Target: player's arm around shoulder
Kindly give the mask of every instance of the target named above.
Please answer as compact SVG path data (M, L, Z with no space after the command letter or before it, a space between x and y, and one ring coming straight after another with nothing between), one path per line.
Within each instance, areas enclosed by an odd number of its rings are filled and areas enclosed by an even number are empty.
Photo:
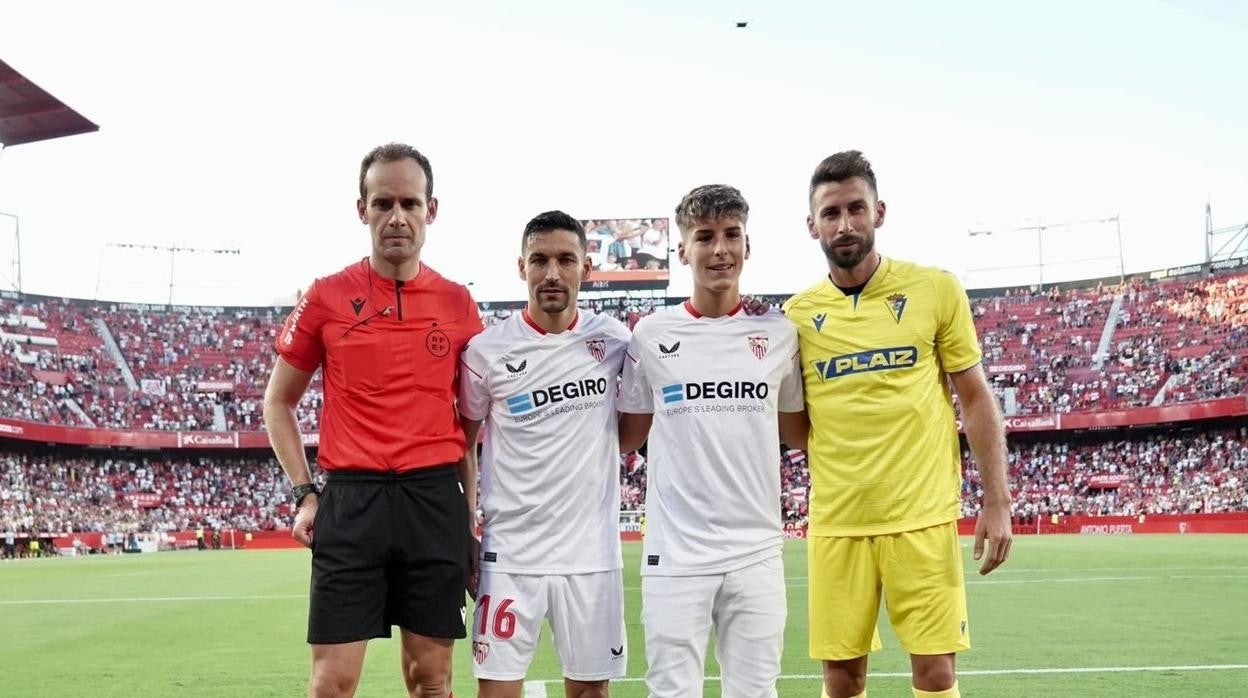
M489 366L493 363L486 347L491 333L487 330L472 339L461 354L458 368L456 409L465 437L466 446L460 474L471 513L475 513L475 494L477 463L477 443L482 428L490 413L493 399L489 377Z
M468 511L469 531L468 567L469 571L466 589L470 597L476 601L480 577L480 542L477 529L477 478L478 468L477 445L483 421L460 416L460 420L466 439L466 449L464 457L456 464Z
M461 295L466 319L467 320L465 333L469 338L478 335L486 329L482 320L481 311L480 306L476 303L467 286L456 284L457 289Z
M634 329L624 358L617 401L619 438L621 454L638 450L646 441L653 419L653 400L646 370L646 339L649 335L652 315L641 320Z
M790 448L804 451L808 450L809 428L809 420L805 409L794 412L788 412L780 411L779 416L779 434L781 443Z
M481 430L490 413L492 398L488 369L492 362L487 348L491 334L488 329L470 340L461 355L458 368L456 409L465 437L465 454L460 463L460 476L470 511L474 519L470 527L475 531L477 444Z
M796 328L782 312L775 310L773 319L775 331L780 339L779 347L784 353L786 363L780 385L778 404L778 417L780 437L781 442L790 448L806 451L809 434L809 420L805 408L803 379L802 375L799 342Z
M607 355L614 357L621 373L623 369L623 362L627 360L626 355L631 343L633 334L625 323L612 316L604 314L594 314L596 332L604 337L607 343Z
M653 421L653 413L633 413L619 412L619 427L620 449L622 454L630 453L639 449L645 444Z
M796 303L800 302L800 296L798 295L791 296L780 305L780 311L787 317L793 312Z
M616 341L621 343L626 347L630 344L633 334L625 323L615 317L608 315L599 315L604 325L605 331Z
M460 355L457 370L457 397L460 414L468 413L473 419L484 420L489 398L489 386L488 371L491 358L489 348L493 334L491 327L470 338Z
M788 298L780 306L781 312L795 324L799 324L799 318L810 313L810 309L814 306L813 298L817 295L818 289L822 287L823 281L799 291Z
M969 368L950 375L962 407L962 418L966 436L980 473L984 491L982 506L975 530L974 559L983 561L979 573L987 574L1004 563L1008 557L1012 543L1011 517L1011 493L1006 474L1006 447L1004 426L996 398L987 381L982 365L978 363ZM989 541L988 555L984 556L985 540Z
M479 468L477 449L482 427L489 414L492 398L490 391L488 367L491 363L486 351L493 333L488 328L470 339L460 356L456 407L461 427L465 436L465 453L457 464L457 468L468 514L469 538L468 560L469 572L466 590L472 599L476 599L479 583L480 543L477 533L478 472Z

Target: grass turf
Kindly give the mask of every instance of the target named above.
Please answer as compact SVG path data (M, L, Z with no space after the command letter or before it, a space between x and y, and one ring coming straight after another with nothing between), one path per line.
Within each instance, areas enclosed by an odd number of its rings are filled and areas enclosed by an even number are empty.
M1248 536L1028 536L1016 541L1012 560L987 578L976 575L964 538L973 649L959 658L960 686L966 696L1234 696L1248 692ZM196 552L0 562L0 696L290 696L304 693L309 657L304 639L309 563L305 550ZM784 548L790 601L780 696L819 696L818 665L807 657L805 543L793 540ZM640 623L639 544L625 544L630 680L612 685L614 697L644 696L644 645ZM908 661L884 620L880 627L886 648L872 657L869 684L872 696L909 696ZM371 643L359 696L403 696L396 640ZM529 680L545 680L548 695L562 695L559 669L546 631ZM475 695L469 642L456 644L454 689L459 697ZM718 695L718 683L708 680L705 695ZM706 675L719 673L711 652ZM1100 669L1086 673L1069 673L1076 668Z

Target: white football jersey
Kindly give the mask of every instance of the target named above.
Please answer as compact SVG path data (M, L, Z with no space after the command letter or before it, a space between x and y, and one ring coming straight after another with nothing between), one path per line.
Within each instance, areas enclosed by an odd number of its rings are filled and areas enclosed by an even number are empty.
M481 567L504 572L526 574L572 574L613 570L622 567L619 537L619 480L620 458L616 406L617 383L630 337L626 326L612 318L582 310L567 332L547 334L525 313L517 313L473 338L463 353L460 368L459 410L466 418L485 421L479 499L484 515Z
M654 413L649 437L646 506L647 527L642 562L642 575L704 575L733 571L780 554L783 540L780 504L780 450L777 412L798 412L805 408L796 333L791 323L776 310L754 317L737 310L720 318L702 317L688 303L643 318L635 327L620 386L619 411L629 413Z

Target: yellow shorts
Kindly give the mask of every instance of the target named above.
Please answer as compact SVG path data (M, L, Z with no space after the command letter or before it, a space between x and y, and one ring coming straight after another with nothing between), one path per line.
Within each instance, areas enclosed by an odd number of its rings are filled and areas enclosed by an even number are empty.
M822 660L844 660L863 656L881 648L876 627L880 602L883 595L892 626L905 650L910 654L931 655L962 651L970 648L961 553L955 521L923 529L893 534L864 537L812 537L808 540L810 656Z

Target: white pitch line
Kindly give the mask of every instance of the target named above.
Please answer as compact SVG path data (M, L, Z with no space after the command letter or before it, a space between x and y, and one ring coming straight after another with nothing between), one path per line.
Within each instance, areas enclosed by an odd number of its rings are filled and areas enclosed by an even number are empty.
M1119 582L1157 580L1233 579L1248 579L1248 574L1224 574L1222 575L1152 575L1073 577L1030 579L1011 579L989 578L985 579L973 578L966 581L966 585L987 585L1054 584L1091 582ZM807 578L791 578L785 582L787 588L804 588L808 586ZM626 586L624 591L641 591L641 586ZM1190 568L1174 568L1186 570Z
M1185 671L1225 671L1248 670L1248 664L1225 664L1219 665L1134 666L1100 667L1019 668L1008 669L958 670L958 676L1036 675L1065 674L1126 673ZM911 672L868 672L868 678L911 678ZM785 674L779 676L777 680L819 680L823 678L823 674ZM627 678L612 679L612 683L637 683L646 680L641 677L625 677ZM562 684L562 678L540 682L549 685ZM703 680L714 682L721 680L719 676L706 676Z
M300 595L247 595L225 596L193 596L171 597L130 597L96 598L0 600L0 605L6 606L17 605L47 605L70 604L113 603L151 602L185 602L253 600L306 599L307 594Z
M1032 568L1012 567L1007 564L994 571L994 574L1009 573L1038 573L1071 572L1100 573L1106 572L1137 571L1145 570L1150 572L1165 571L1197 571L1220 570L1248 570L1248 565L1212 566L1204 566L1188 565L1184 566L1112 567L1070 567ZM967 572L976 571L979 563L967 567Z
M965 583L969 585L1009 585L1051 583L1113 582L1156 580L1226 579L1239 579L1248 578L1248 575L1160 575L1144 576L1135 576L1072 577L1066 578L1031 579L996 579L970 580Z
M524 698L547 698L547 691L546 686L548 682L544 681L526 681L523 685L523 694Z

